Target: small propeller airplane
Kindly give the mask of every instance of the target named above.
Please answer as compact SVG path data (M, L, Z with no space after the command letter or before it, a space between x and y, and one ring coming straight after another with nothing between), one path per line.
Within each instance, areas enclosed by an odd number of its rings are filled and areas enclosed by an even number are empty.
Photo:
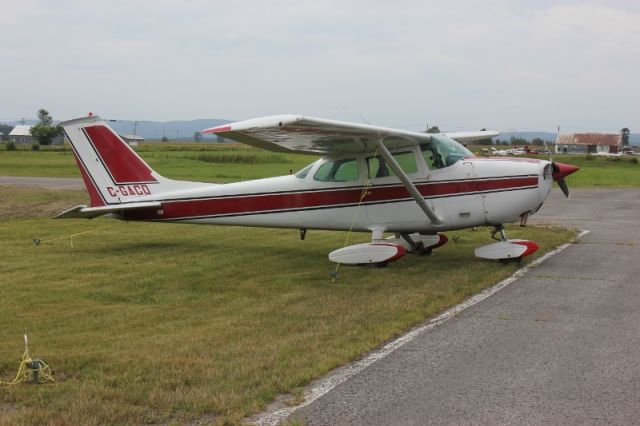
M520 221L524 226L528 217L539 210L556 180L566 197L569 192L564 178L579 169L571 165L529 158L493 158L477 157L461 144L494 136L499 133L487 131L431 134L293 115L272 116L217 126L202 131L267 150L323 156L295 174L227 184L214 184L167 179L153 170L101 118L91 115L62 123L90 197L89 205L79 205L62 213L56 218L92 218L104 215L123 220L284 228L298 229L303 240L308 229L351 230L371 233L371 243L351 245L331 252L328 259L341 264L371 264L384 265L408 253L428 253L447 242L444 231L481 226L492 226L494 242L475 249L475 256L496 260L518 260L536 251L538 247L533 241L508 239L502 224Z
M498 150L494 147L492 147L492 154L495 156L507 156L522 155L526 154L525 150L521 149L516 149L518 148L503 150Z

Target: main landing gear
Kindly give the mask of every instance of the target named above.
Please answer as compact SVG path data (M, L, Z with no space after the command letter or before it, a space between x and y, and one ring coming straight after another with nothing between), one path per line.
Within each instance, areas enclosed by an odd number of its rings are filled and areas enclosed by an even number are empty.
M433 234L414 233L410 234L406 233L401 233L389 237L384 241L402 245L407 252L423 255L430 255L434 249L441 247L449 241L446 235L437 233Z
M409 234L405 233L399 234L383 239L383 230L375 228L372 232L372 242L348 246L334 251L329 254L329 260L342 264L355 265L372 264L382 268L388 263L398 259L408 252L422 254L430 254L432 250L445 244L448 240L446 236L442 234L423 234L417 233Z
M512 261L520 262L524 256L525 257L533 253L538 250L538 245L532 241L516 239L507 239L503 224L495 225L490 237L499 242L485 245L475 249L475 255L478 257L491 260L497 260L504 264Z

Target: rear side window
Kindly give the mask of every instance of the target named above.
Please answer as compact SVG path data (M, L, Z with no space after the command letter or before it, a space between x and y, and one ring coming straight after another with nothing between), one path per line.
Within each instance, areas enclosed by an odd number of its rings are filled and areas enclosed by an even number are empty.
M329 161L321 165L316 172L314 176L314 180L325 182L345 182L358 180L358 165L356 159L341 159L343 160Z
M381 156L367 158L368 176L370 178L381 178L391 176L395 176L394 172ZM413 152L393 153L394 158L404 172L408 174L416 173L418 170L415 156Z
M313 163L312 163L296 173L295 176L300 179L304 179L306 177L313 166Z

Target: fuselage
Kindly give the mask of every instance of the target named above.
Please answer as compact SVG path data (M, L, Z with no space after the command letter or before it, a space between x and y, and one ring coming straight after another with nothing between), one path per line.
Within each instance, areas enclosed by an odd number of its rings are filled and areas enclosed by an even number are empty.
M129 201L157 200L163 204L158 210L122 212L120 219L135 220L266 227L365 231L375 229L393 232L433 232L477 226L517 222L523 215L536 213L548 195L553 181L549 162L535 159L485 158L467 156L449 164L435 164L417 146L394 152L413 183L432 209L442 220L442 224L433 226L397 177L385 170L383 162L370 154L321 158L296 174L220 185L202 185L196 188L155 195L151 194L133 198Z

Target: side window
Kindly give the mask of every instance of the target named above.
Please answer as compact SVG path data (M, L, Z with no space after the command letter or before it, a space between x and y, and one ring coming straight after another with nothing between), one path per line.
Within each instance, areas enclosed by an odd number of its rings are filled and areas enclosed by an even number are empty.
M418 171L415 154L412 152L405 152L401 153L393 154L394 159L398 162L404 172L408 174L416 173Z
M356 159L341 159L343 160L329 161L321 165L316 172L314 176L314 180L325 182L345 182L358 180L358 165Z
M366 160L368 171L368 178L380 178L390 176L395 176L394 172L381 156L377 156L375 157L368 157ZM393 157L405 173L410 174L415 173L418 171L416 159L413 152L393 153Z
M313 166L313 163L312 163L296 173L295 176L300 179L304 179L306 177Z

